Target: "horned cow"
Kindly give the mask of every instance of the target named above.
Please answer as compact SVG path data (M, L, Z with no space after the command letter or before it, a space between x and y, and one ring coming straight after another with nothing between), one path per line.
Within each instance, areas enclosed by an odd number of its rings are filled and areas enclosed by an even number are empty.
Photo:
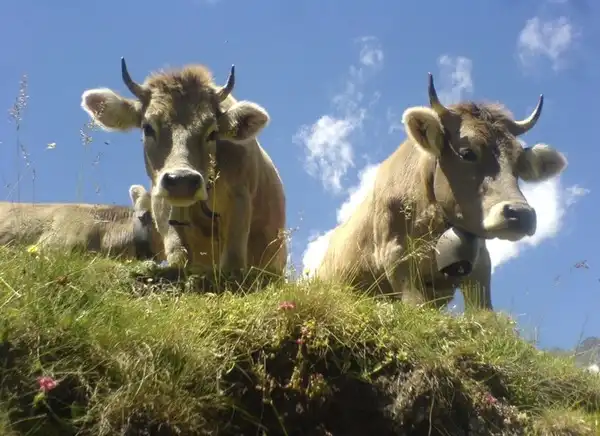
M468 278L455 279L439 274L433 265L435 240L452 225L485 240L496 238L513 241L532 235L536 232L536 212L528 203L518 185L518 178L530 182L539 182L561 174L568 162L561 153L543 144L523 148L516 138L534 127L542 113L543 95L532 113L526 120L516 121L501 104L463 102L446 107L439 102L431 74L429 78L429 107L412 107L405 110L402 119L409 137L379 167L373 187L348 220L333 230L325 255L315 274L320 279L344 279L361 289L368 290L378 286L381 292L396 295L406 301L444 306L453 298L455 288L461 286L467 307L492 308L490 283L491 277L491 262L485 243L481 244L478 260Z
M0 245L19 244L35 245L44 250L49 249L62 251L73 250L96 252L124 259L153 259L160 260L164 257L162 241L154 227L150 207L150 195L142 185L132 185L128 191L134 208L115 205L64 203L22 203L0 202Z
M281 179L270 157L258 142L257 135L268 123L270 117L264 108L253 102L236 100L231 94L235 81L235 71L233 65L226 84L222 87L215 85L210 71L204 65L190 65L180 69L151 73L142 84L132 81L123 58L121 62L123 81L136 99L124 98L108 88L88 89L82 95L82 108L105 130L126 131L137 127L142 130L146 171L152 183L152 209L158 230L163 238L169 265L179 267L187 264L208 266L213 260L225 273L236 273L252 266L282 274L287 260L287 246L283 233L286 218L284 190Z

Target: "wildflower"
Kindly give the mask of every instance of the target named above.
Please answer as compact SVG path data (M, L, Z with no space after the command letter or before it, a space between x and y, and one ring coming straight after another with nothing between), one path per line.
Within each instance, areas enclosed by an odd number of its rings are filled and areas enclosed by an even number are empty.
M489 393L488 392L485 396L485 400L487 404L494 404L498 402L498 401L494 396Z
M284 301L280 303L279 304L278 309L281 310L292 310L296 308L296 306L295 302L291 301Z
M38 377L37 382L38 380L39 387L42 392L46 393L52 390L57 386L58 382L51 377L47 376L41 376L43 377Z
M38 245L34 244L27 247L27 252L31 254L37 254L39 250L39 249Z

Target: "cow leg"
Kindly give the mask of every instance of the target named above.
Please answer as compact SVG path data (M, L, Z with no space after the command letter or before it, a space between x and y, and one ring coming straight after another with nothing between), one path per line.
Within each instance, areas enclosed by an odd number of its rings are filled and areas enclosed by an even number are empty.
M237 274L245 270L247 266L248 241L249 237L251 220L252 208L251 199L249 194L246 190L234 192L231 199L231 207L228 213L224 234L225 244L220 263L221 271L227 274Z
M183 229L173 226L169 226L166 235L163 236L163 242L168 266L182 269L187 265L189 260L188 251L184 245Z
M394 242L389 244L385 251L383 267L384 272L391 289L391 292L388 296L402 299L403 301L412 299L413 295L404 295L408 289L408 294L413 294L410 291L410 277L407 276L406 271L405 259L402 259L402 255L404 251L401 246Z
M181 269L185 267L189 260L188 252L184 244L184 228L173 226L168 223L172 212L172 207L162 198L153 196L151 199L152 214L154 218L157 229L163 240L165 254L168 267L171 268ZM181 214L183 212L177 211Z
M478 260L472 273L462 281L460 287L463 294L465 305L465 310L472 309L482 309L493 310L491 298L491 259L487 249L484 245L480 251Z

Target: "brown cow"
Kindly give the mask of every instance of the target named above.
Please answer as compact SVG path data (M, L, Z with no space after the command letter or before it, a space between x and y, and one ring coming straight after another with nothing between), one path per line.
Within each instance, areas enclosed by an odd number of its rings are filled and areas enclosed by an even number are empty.
M154 259L161 260L164 256L161 239L152 222L150 195L141 185L132 185L129 190L133 208L123 206L67 203L22 203L0 202L0 244L19 244L36 245L41 249L91 251L121 258Z
M469 277L461 279L440 275L435 267L434 246L441 234L451 225L484 239L498 238L515 242L536 232L536 214L523 195L518 185L518 178L532 183L558 176L567 165L567 159L560 153L544 144L523 148L516 138L534 127L540 116L543 103L543 95L529 118L516 122L510 113L499 104L464 102L445 107L440 103L430 73L429 80L429 107L410 107L403 113L403 120L408 136L404 143L381 164L370 192L348 220L333 231L325 254L315 276L321 279L343 278L361 289L374 288L377 281L382 292L400 296L403 300L443 307L452 299L456 287L462 287L466 307L482 307L492 310L490 285L492 264L485 243L481 244L478 259Z
M192 65L176 70L153 73L141 85L132 81L123 58L121 62L123 80L135 99L125 98L106 88L86 90L82 95L82 107L103 129L124 131L139 127L143 134L146 171L152 182L152 210L159 231L163 237L169 265L179 267L188 264L205 266L214 260L225 273L237 273L251 266L282 274L287 260L287 244L283 235L286 219L284 190L279 174L267 153L260 145L256 137L269 121L269 116L265 109L253 102L236 100L231 94L235 79L233 65L226 86L215 86L210 71L203 65ZM210 245L218 240L222 246L218 250ZM208 251L212 253L205 261L202 256ZM207 232L220 237L206 237Z

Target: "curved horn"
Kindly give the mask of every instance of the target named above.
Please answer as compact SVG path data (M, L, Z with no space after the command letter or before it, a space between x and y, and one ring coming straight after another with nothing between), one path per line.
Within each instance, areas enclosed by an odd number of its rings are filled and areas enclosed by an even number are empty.
M433 77L432 73L428 73L429 79L428 90L430 105L434 110L440 117L449 111L440 101L437 94L434 84Z
M131 93L139 99L142 100L146 97L147 93L145 88L141 85L133 81L127 69L126 63L124 57L121 57L121 62L122 78L127 87Z
M235 67L236 66L232 65L226 84L222 87L218 89L217 94L220 102L223 102L231 93L234 87L235 83Z
M510 127L510 130L513 135L517 136L521 135L525 133L535 126L541 114L544 100L543 94L540 94L538 103L531 115L523 120L519 121L514 121Z

